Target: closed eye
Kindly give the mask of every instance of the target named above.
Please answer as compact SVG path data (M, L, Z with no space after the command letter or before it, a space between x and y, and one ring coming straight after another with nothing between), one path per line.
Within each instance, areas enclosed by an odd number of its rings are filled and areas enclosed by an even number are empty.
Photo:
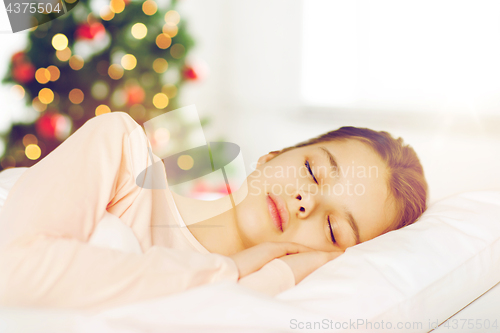
M327 219L330 231L331 239L334 245L336 243L335 238L333 234L332 228L331 225L330 219L328 216Z
M312 177L316 184L318 184L318 182L314 175L310 166L309 161L306 160L305 165L308 170L308 171Z

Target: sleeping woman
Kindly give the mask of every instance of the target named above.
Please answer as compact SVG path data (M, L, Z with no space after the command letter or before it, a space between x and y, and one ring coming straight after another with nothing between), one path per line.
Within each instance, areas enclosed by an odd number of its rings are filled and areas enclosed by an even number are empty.
M11 190L0 215L0 306L21 306L66 307L82 309L99 309L171 294L217 281L231 281L272 296L292 287L322 265L342 254L347 248L410 224L417 220L426 208L427 186L419 159L412 148L387 133L362 128L344 127L291 147L262 156L255 171L247 177L248 193L242 201L230 210L186 226L176 204L175 193L167 189L147 189L136 184L137 173L160 158L147 153L148 142L142 128L126 113L114 112L92 118L45 158L24 172ZM131 253L90 245L89 241L104 215L109 213L118 217L133 233L140 246L140 253ZM194 212L209 209L215 202L202 202L188 209ZM277 170L303 170L299 172L280 173ZM163 168L159 177L168 177Z

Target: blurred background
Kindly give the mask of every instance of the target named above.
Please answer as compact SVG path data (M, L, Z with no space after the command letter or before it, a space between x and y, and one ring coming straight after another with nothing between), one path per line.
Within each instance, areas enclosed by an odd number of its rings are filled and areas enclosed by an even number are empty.
M240 144L248 173L252 171L259 156L297 143L342 126L359 126L388 131L413 146L422 162L430 188L430 202L464 190L500 189L500 2L493 0L467 1L445 0L421 1L369 0L205 0L159 1L90 0L79 2L72 11L64 16L29 30L0 34L0 77L5 79L0 88L1 168L32 165L42 158L89 118L111 111L127 111L140 123L166 111L194 103L201 117L207 141L224 140ZM8 26L8 18L0 15L0 31Z

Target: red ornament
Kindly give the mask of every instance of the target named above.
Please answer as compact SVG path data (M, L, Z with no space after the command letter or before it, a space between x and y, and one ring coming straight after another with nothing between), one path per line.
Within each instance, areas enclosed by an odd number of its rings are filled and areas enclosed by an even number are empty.
M71 122L69 118L60 114L56 113L46 113L37 120L35 125L37 133L41 136L48 139L57 139L62 141L68 136L71 129Z
M197 80L199 77L199 75L193 67L189 66L185 66L183 69L182 74L183 72L183 77L188 80Z
M193 81L197 81L202 80L207 76L208 72L208 67L204 61L200 60L196 61L192 61L185 63L183 68L182 69L182 75L184 79Z
M53 114L49 113L45 113L47 114L42 115L37 121L35 125L37 131L39 135L45 138L51 139L55 138L56 124L56 123L53 119Z
M33 80L35 76L35 68L30 62L26 61L20 61L22 62L15 63L13 68L12 73L14 80L20 83L25 84Z
M143 88L137 85L134 85L127 88L126 89L127 101L127 105L130 106L136 104L142 103L144 101L145 97L145 93L143 89Z
M105 31L105 27L99 22L94 22L90 24L88 23L81 24L76 30L74 35L76 40L77 39L86 39L91 40L97 37L98 38L102 38L104 35Z
M25 62L26 54L23 52L22 51L15 53L12 57L12 61L14 64L18 64L22 62Z

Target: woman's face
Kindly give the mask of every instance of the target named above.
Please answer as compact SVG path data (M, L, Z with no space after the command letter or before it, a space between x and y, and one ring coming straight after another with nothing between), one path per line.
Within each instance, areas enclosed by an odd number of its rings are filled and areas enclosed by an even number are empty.
M277 156L271 153L260 158L256 170L248 176L248 196L236 207L237 229L246 248L268 241L279 242L296 242L318 250L327 251L343 250L358 243L371 239L389 230L396 214L394 201L387 186L387 171L384 162L369 146L357 140L348 140L326 142L290 150Z

